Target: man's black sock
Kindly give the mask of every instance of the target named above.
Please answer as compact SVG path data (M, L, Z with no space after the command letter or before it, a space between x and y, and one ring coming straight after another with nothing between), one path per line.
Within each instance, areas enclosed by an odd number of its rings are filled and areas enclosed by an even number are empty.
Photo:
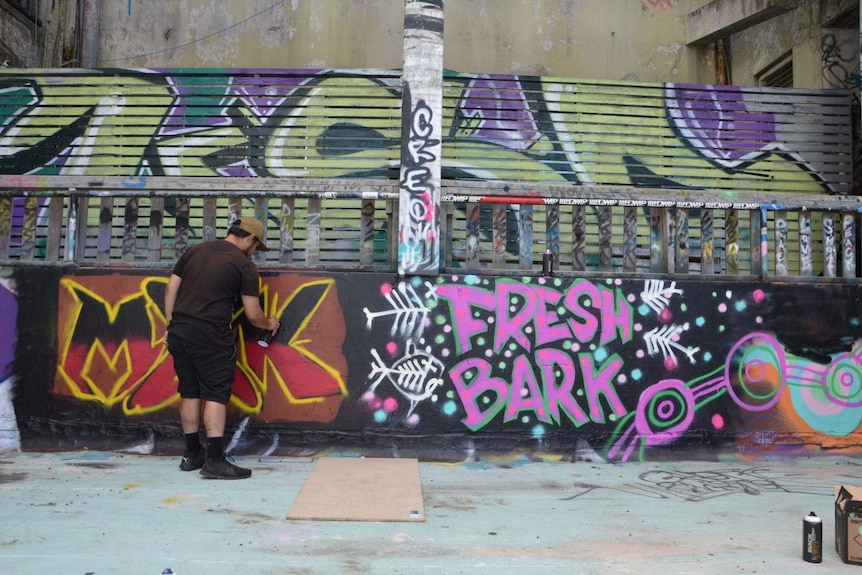
M207 457L211 459L217 459L221 458L224 452L223 443L223 437L207 437L207 445L206 449L207 453Z
M188 451L192 453L196 453L203 449L203 446L201 445L199 433L184 433L185 439L186 447Z

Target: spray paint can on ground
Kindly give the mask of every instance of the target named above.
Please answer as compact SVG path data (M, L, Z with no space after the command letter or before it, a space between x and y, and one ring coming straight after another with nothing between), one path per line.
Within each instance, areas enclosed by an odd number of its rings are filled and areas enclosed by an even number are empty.
M822 521L812 510L803 520L803 559L808 562L817 563L822 562Z

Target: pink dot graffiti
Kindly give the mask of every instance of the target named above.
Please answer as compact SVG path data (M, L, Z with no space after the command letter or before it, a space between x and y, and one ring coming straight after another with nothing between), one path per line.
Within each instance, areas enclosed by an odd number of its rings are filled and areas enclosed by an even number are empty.
M674 379L661 380L643 391L635 411L624 419L617 439L608 451L608 458L627 461L639 446L666 445L680 438L692 425L696 408L725 392L743 411L763 412L774 408L787 389L793 389L791 397L799 415L818 431L829 433L832 428L822 422L833 422L839 414L847 419L843 427L855 429L862 420L858 407L862 407L862 342L857 343L853 351L835 356L830 365L824 366L800 357L788 355L776 337L767 333L755 332L742 337L728 352L723 369L715 372L716 376L693 384ZM718 430L725 428L726 421L719 413L711 417L712 426Z
M731 397L740 407L750 411L765 411L771 409L779 401L786 379L781 375L787 373L787 361L782 347L775 337L764 333L752 333L742 338L733 346L728 354L725 366L725 380L728 384L727 389ZM769 392L770 399L765 402L756 401L757 397L751 394L748 386L752 384L763 383L766 372L770 366L776 370L778 387ZM774 355L772 362L765 362L762 357L750 357L745 354L746 349L755 344L765 346L768 351ZM743 353L743 360L739 366L742 377L734 377L733 369L737 352ZM738 379L742 390L748 392L749 397L740 396L731 382Z

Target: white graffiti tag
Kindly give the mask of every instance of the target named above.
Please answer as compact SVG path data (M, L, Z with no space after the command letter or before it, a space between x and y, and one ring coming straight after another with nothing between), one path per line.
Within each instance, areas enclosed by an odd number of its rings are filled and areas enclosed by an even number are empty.
M423 332L426 320L431 308L436 306L437 301L436 288L428 282L423 283L426 290L424 298L419 295L410 283L400 282L397 287L385 295L386 300L392 305L392 310L373 312L367 307L363 309L367 319L367 328L371 329L374 320L381 317L394 316L395 320L390 333L394 336L397 332L402 338L419 337Z
M661 313L668 305L672 296L683 294L682 290L676 288L676 282L671 282L670 287L665 287L665 282L662 280L646 280L644 291L640 293L643 302L657 313Z
M684 353L692 364L696 363L694 356L699 350L698 348L685 347L678 342L680 333L688 330L690 325L686 323L682 325L670 325L661 327L657 327L644 335L644 340L647 346L647 350L650 356L655 356L660 350L666 360L669 356L676 363L675 349Z
M441 361L426 351L418 349L412 341L408 341L405 354L391 366L386 365L375 349L370 350L375 361L372 365L369 379L375 379L368 390L374 392L380 383L387 380L406 398L411 402L407 417L411 415L419 403L431 397L436 389L443 382L441 377L444 367Z

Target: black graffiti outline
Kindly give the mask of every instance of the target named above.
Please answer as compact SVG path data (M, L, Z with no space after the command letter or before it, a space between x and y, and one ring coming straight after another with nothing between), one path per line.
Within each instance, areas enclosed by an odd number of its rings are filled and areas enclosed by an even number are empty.
M617 487L582 482L574 483L574 487L584 490L561 500L569 501L582 497L594 491L605 489L657 499L681 499L688 502L697 503L721 497L740 494L756 496L773 493L822 495L831 494L831 483L826 485L802 473L775 471L768 467L756 467L750 468L733 467L713 470L682 471L678 470L656 469L638 474L638 483L626 483Z

